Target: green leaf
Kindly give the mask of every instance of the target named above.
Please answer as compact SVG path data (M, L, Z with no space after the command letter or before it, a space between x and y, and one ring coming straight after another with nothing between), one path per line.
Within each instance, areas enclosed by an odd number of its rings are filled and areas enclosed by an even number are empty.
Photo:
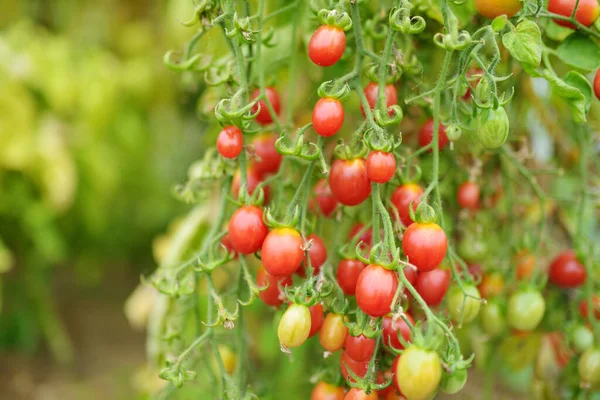
M494 19L491 24L492 27L495 32L499 32L503 30L504 29L506 25L508 20L505 14Z
M587 78L581 74L575 71L570 71L563 78L564 82L573 87L577 88L585 98L585 108L586 116L589 111L592 103L593 94L593 90L591 85Z
M560 59L567 64L582 70L592 71L600 67L600 46L592 39L584 35L578 33L574 33L567 37L557 48L557 54Z
M516 29L505 34L502 39L504 45L515 59L516 59L522 64L534 67L540 66L542 54L542 47L541 32L537 24L529 20L525 20L517 25Z
M578 123L582 123L586 121L586 98L578 88L566 83L553 73L545 69L544 73L544 77L549 83L552 88L553 92L566 100L572 112L574 121Z

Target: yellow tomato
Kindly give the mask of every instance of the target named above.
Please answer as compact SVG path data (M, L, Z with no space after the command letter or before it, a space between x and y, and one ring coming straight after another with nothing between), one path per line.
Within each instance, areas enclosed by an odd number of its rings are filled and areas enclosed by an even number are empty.
M281 344L288 348L292 348L300 346L305 342L309 335L311 324L311 317L309 308L304 305L296 304L291 304L283 315L278 327L278 337Z
M506 15L509 19L522 9L522 4L520 0L475 0L475 6L478 12L482 15L488 18L492 19L502 15Z
M405 397L409 400L425 400L430 398L436 391L440 383L442 375L442 368L440 358L436 352L425 350L413 345L404 351L401 356L397 366L395 378Z

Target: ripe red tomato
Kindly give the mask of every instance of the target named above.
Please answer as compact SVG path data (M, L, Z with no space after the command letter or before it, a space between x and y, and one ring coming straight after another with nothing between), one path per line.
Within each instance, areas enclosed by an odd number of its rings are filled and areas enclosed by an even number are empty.
M327 259L327 250L325 244L321 238L317 235L313 233L307 237L307 243L312 240L312 244L308 250L308 255L310 259L311 265L313 268L313 276L319 273L321 267ZM306 256L304 258L302 267L298 271L299 275L304 277L307 268L308 268Z
M600 67L597 71L595 76L593 85L595 94L598 100L600 100Z
M371 82L364 88L364 92L371 110L375 108L378 96L379 84L375 82ZM397 105L398 101L397 90L393 84L386 84L385 89L386 105L386 109L393 105ZM360 110L364 118L365 115L363 107L361 103ZM394 112L389 111L388 113L391 117Z
M233 215L230 220L228 228L228 234L234 249L243 254L251 254L258 251L261 247L268 233L268 229L263 220L263 210L255 206L241 206Z
M241 153L243 146L244 141L242 132L238 127L234 126L228 126L223 128L219 134L217 140L217 149L219 153L225 158L232 159L237 157Z
M499 16L503 15L507 15L509 19L522 9L522 4L520 0L475 0L475 6L478 12L482 15L488 18L493 19Z
M344 389L328 383L321 381L315 387L312 392L310 400L344 400Z
M600 6L597 0L580 0L577 10L575 14L575 19L580 23L586 26L590 26L598 17L600 13ZM548 0L548 11L560 15L567 17L571 16L577 2L577 0ZM559 25L570 28L575 29L575 26L566 21L555 19L554 21Z
M291 275L299 268L304 257L304 251L302 250L303 242L301 235L296 230L288 228L276 228L269 232L264 241L261 250L261 257L264 267L270 274L278 277Z
M383 341L385 345L403 351L404 347L399 338L399 333L406 342L410 342L412 335L410 326L401 318L395 320L390 316L384 317L382 322L383 334ZM414 319L407 313L406 317L410 323L414 325Z
M283 288L284 287L291 285L292 281L291 277L282 277L278 278L271 275L261 266L258 270L256 280L256 285L261 288L267 287L264 291L259 292L260 299L266 304L275 307L281 306L284 297L283 292L279 287L279 282Z
M535 256L531 254L526 251L522 251L516 255L515 260L516 258L517 278L519 280L527 280L531 278L533 274L535 267L536 261Z
M238 255L231 242L231 239L228 232L221 240L221 243L226 249L229 253L235 253L234 259L238 259Z
M416 280L415 288L426 303L431 306L439 305L442 301L448 289L451 279L451 273L450 271L437 268L428 272L419 272Z
M338 283L345 295L355 295L357 281L360 274L366 266L364 263L358 260L348 259L344 259L339 262L336 276Z
M314 192L319 209L323 216L327 217L331 216L335 209L338 203L332 193L328 183L326 179L320 179L317 183L314 188Z
M311 319L310 313L308 307L304 305L292 303L284 313L278 326L278 337L281 344L288 348L293 348L298 347L304 343L308 337L310 331Z
M272 123L273 119L270 113L264 100L260 100L252 109L252 113L256 113L260 106L260 111L256 117L256 121L260 124L265 125ZM280 113L281 107L279 95L274 87L266 87L265 90L266 96L271 104L276 114L279 115ZM252 100L256 98L260 95L260 89L255 89L250 96Z
M352 388L346 395L344 399L345 400L377 400L378 398L377 394L374 390L369 394L367 394L364 390L356 388Z
M343 377L347 380L354 381L348 372L348 369L356 375L361 378L365 376L367 372L369 361L356 361L349 357L344 350L340 359L340 369Z
M321 344L327 351L334 352L340 349L344 346L345 340L348 333L348 329L344 324L344 318L341 314L329 313L325 317L319 333L319 341Z
M391 310L391 304L398 286L398 280L396 272L386 269L379 265L371 264L364 269L360 274L357 281L356 290L356 297L357 303L361 310L372 317L380 317L388 314Z
M338 27L326 25L322 25L315 31L310 40L308 46L308 55L312 62L320 66L331 66L338 62L344 53L346 42L346 37L344 31Z
M413 223L405 231L402 241L403 252L407 256L410 263L416 266L418 270L424 272L432 270L439 266L445 257L447 249L447 238L445 233L440 226L434 223L422 224L424 223Z
M253 160L252 167L260 177L270 174L276 173L279 169L282 159L282 155L277 152L275 145L276 140L278 139L277 135L271 134L264 134L258 136L253 140L252 145L253 150L258 159Z
M371 190L371 184L367 174L365 160L361 158L350 160L335 160L331 168L329 179L329 186L336 199L341 203L347 206L355 206L362 203L370 196Z
M372 182L381 183L387 183L394 175L396 171L396 160L393 153L389 153L380 151L371 151L367 158L367 173L368 177Z
M349 357L356 361L369 361L374 352L376 341L363 335L356 336L352 336L348 334L346 337L345 343L344 345L345 351Z
M568 250L559 254L553 261L550 267L549 274L550 281L561 288L572 288L580 286L585 282L587 274L584 266L579 261L576 256L574 251Z
M261 175L259 175L253 167L247 168L246 177L247 189L249 194L252 195L256 189L259 184L263 181ZM238 169L234 175L232 181L231 189L231 193L234 199L238 199L239 192L241 185L241 173ZM264 185L263 188L264 200L265 205L270 198L270 188L268 185Z
M344 120L344 109L342 104L339 100L331 98L320 98L317 102L313 110L312 119L313 128L317 134L326 137L334 136L342 127Z
M367 228L362 233L358 239L358 242L362 242L366 247L371 248L372 244L373 235L372 228ZM363 230L364 226L362 223L356 223L349 232L348 237L348 241L352 240Z
M433 139L434 123L432 117L426 121L422 127L419 132L419 143L421 147L425 147L431 143ZM445 127L441 124L439 124L438 147L441 151L448 144L448 140Z
M481 297L486 299L490 299L501 294L504 288L504 280L503 275L497 272L493 272L484 275L478 287Z
M594 295L593 294L592 300L593 306L594 304L594 310L593 310L596 319L600 319L600 296ZM583 300L582 300L580 304L579 309L581 316L586 320L588 320L588 302L587 298Z
M409 210L409 206L412 202L413 211L415 211L419 203L424 192L423 188L416 184L408 183L396 188L393 193L391 199L392 204L396 207L399 216L404 226L408 227L414 222L410 217Z
M403 271L406 278L410 284L414 286L416 282L417 278L417 269L412 266L405 266Z
M457 196L457 200L460 207L474 210L479 208L479 203L480 191L479 186L472 182L469 181L462 183L458 190Z
M324 312L323 307L321 303L318 303L308 308L311 315L311 326L309 334L309 338L313 336L318 332L319 332L323 324L324 316Z

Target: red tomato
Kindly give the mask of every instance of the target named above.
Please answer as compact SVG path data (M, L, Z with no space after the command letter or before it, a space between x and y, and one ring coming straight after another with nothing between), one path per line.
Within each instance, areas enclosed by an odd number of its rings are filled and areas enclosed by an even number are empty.
M292 274L299 268L304 257L304 251L302 250L303 242L302 238L296 230L288 228L276 228L269 232L265 239L261 249L261 257L264 267L271 275L278 276L288 276Z
M278 139L277 135L271 134L264 134L258 136L253 140L252 145L254 153L258 158L258 160L253 160L252 164L252 168L261 176L278 172L282 159L282 155L277 152L275 145L276 140Z
M531 278L533 274L535 267L536 261L534 255L528 253L528 252L524 251L516 255L517 271L517 280L526 280Z
M342 127L344 120L344 109L342 104L339 100L331 98L320 98L317 102L313 110L312 119L313 128L316 133L324 137L329 137L335 135Z
M321 380L315 387L312 392L310 400L344 400L344 389L325 382Z
M594 305L594 311L595 317L596 319L600 319L600 296L594 295L592 297L592 302ZM586 320L588 320L588 302L587 298L583 300L582 300L580 304L579 309L581 316Z
M273 119L270 113L264 100L260 100L252 109L252 113L256 113L260 106L260 111L256 117L256 121L260 124L265 125L272 123ZM276 114L279 115L281 110L280 99L278 94L275 88L271 87L266 87L265 90L266 96L271 104ZM255 89L251 95L251 99L257 98L260 94L260 89Z
M410 327L401 317L394 321L391 316L385 316L382 321L383 335L383 341L385 345L402 351L404 347L399 338L400 333L406 342L410 342L412 335ZM408 314L406 314L406 318L414 325L414 319Z
M325 25L322 25L315 31L310 40L308 46L308 55L312 62L320 66L331 66L338 62L344 53L346 42L346 37L344 31L337 27Z
M343 377L347 380L354 381L348 372L348 369L356 375L361 378L365 376L367 372L369 362L363 362L356 361L351 358L343 351L340 361L340 369Z
M559 254L553 261L550 267L549 276L550 281L562 288L572 288L580 286L585 282L587 273L585 268L579 261L576 256L574 251L568 250Z
M335 209L337 205L337 201L333 195L326 179L320 179L315 186L314 191L317 203L321 213L326 217L331 216Z
M371 151L367 158L367 173L368 177L372 182L381 183L387 183L394 175L396 171L396 160L393 153L389 153L380 151Z
M474 210L479 208L479 203L480 191L479 186L472 182L468 181L465 182L459 187L457 195L457 200L460 207Z
M346 352L349 357L356 361L369 361L374 352L376 341L363 335L356 336L352 336L348 334L346 338L344 347Z
M409 210L409 206L412 202L413 211L415 211L419 203L424 192L423 188L416 184L408 183L410 184L405 184L395 189L392 195L391 200L392 204L394 205L398 212L400 219L404 226L408 227L414 222L410 217ZM395 213L391 214L395 216Z
M360 274L357 281L356 290L356 297L357 303L361 310L372 317L380 317L388 314L391 310L391 304L398 286L398 280L396 272L386 269L379 265L371 264L364 269Z
M417 278L417 269L411 266L405 266L404 269L404 274L409 283L414 286L416 282Z
M311 265L313 268L313 276L319 273L321 267L327 259L327 250L325 245L323 241L319 236L315 234L310 234L307 239L307 243L313 240L308 251L308 255L310 259ZM302 268L299 269L298 272L300 276L305 276L305 272L307 267L307 261L305 255L303 262Z
M278 278L271 275L261 266L258 270L256 279L256 283L258 287L262 288L266 287L265 291L260 291L259 296L265 304L276 307L280 306L283 302L284 296L283 292L279 287L278 282L283 287L291 285L292 281L291 277L282 277Z
M365 160L361 158L350 160L335 160L332 166L329 177L329 186L336 199L341 203L347 206L355 206L362 203L370 196L371 190L371 184L366 171L366 164Z
M321 344L327 351L334 352L342 348L345 342L346 337L348 333L348 329L344 324L344 318L341 314L330 313L326 315L319 334L319 341Z
M352 388L346 395L344 399L345 400L377 400L378 398L377 394L374 390L369 394L367 394L364 390L356 388Z
M336 277L339 285L344 293L344 294L349 295L355 295L357 281L360 274L366 266L364 263L358 260L348 259L339 261L338 268Z
M379 87L378 83L374 82L370 82L364 89L364 92L371 110L375 108L377 100ZM398 100L397 91L393 84L388 84L385 86L386 108L398 104ZM360 110L364 118L365 115L363 107L361 103ZM388 113L391 117L394 112L389 111Z
M434 128L433 123L433 118L429 118L424 124L420 130L419 135L419 143L421 147L425 147L431 143L433 139ZM446 135L445 127L441 123L439 126L438 148L441 150L446 147L448 143L448 139Z
M228 234L234 249L243 254L251 254L258 251L261 247L268 233L268 229L263 220L263 210L255 206L241 206L233 215L230 220L228 228Z
M451 279L451 272L447 270L443 270L438 268L428 272L419 272L415 286L415 288L426 303L431 306L439 305L443 299L448 289Z
M309 308L311 316L311 326L309 334L309 338L313 336L318 332L319 332L323 324L324 316L324 312L323 307L321 303L317 303Z
M219 134L217 140L217 149L220 154L225 158L232 159L237 157L241 153L243 146L244 141L242 132L238 127L234 126L228 126L223 128Z
M421 223L413 223L405 231L402 241L402 246L404 254L408 257L409 262L417 267L420 272L430 271L439 266L445 257L447 249L447 238L445 233L440 226L434 223L423 224Z
M586 26L590 26L598 17L600 13L600 6L597 0L580 0L577 10L575 14L575 19L580 23ZM548 0L548 10L553 13L567 17L571 16L577 2L577 0ZM575 29L575 26L566 21L555 19L554 21L559 25L570 28Z
M226 248L229 253L236 253L234 257L235 260L236 258L237 260L238 256L231 242L231 239L228 232L221 240L221 244Z
M373 235L372 228L367 228L361 235L358 239L358 242L364 243L366 247L371 248L372 244ZM348 236L348 240L353 240L357 236L359 232L363 230L364 225L361 223L356 223L349 232Z
M595 94L598 100L600 100L600 69L598 69L595 76L593 85Z
M247 169L247 189L250 195L252 195L256 189L258 185L262 182L262 177L258 174L254 168L251 167ZM241 185L241 173L238 169L234 175L232 180L231 191L233 198L236 199L238 198L239 192ZM263 186L264 202L266 205L270 197L270 187L267 185Z

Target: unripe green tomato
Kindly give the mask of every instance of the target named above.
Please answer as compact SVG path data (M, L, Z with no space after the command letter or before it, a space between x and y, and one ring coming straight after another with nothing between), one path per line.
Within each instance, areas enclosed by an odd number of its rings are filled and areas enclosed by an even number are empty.
M447 138L451 141L456 141L460 139L462 135L462 130L460 126L454 124L450 124L446 129L446 134Z
M594 336L592 331L585 325L581 324L574 328L571 334L571 340L573 349L578 353L582 353L594 345Z
M521 331L533 331L540 324L545 312L545 300L539 291L532 289L526 289L524 290L520 290L511 295L508 304L508 323L511 328Z
M394 378L401 389L403 394L407 399L414 400L427 400L435 393L441 380L442 372L441 362L438 353L423 349L415 345L413 345L404 350L401 356L396 369Z
M462 390L467 380L467 369L458 369L449 374L449 373L444 372L441 380L440 387L442 391L448 394L455 394Z
M459 243L458 250L460 256L464 259L470 263L478 263L486 260L488 252L488 247L487 242L477 235L473 233L468 233L463 236Z
M291 304L281 318L278 328L278 337L281 344L288 348L292 348L300 346L305 342L309 335L311 324L311 317L309 308L304 305L296 304Z
M448 303L447 303L449 312L452 319L460 325L469 323L477 317L481 307L480 295L478 289L472 285L463 285L464 293L459 286L453 286L447 295Z
M489 149L493 149L498 148L504 144L508 137L510 124L507 114L503 107L499 107L496 109L491 108L487 109L483 109L481 113L477 116L476 125L476 133L479 140L483 146Z
M502 308L497 302L493 301L483 307L481 311L481 324L484 332L493 337L495 337L503 333L506 327L506 319L503 312Z
M578 362L578 372L582 386L590 388L596 388L600 383L600 349L596 348L590 348L584 352Z
M486 78L484 76L479 82L476 87L475 93L477 100L481 103L486 103L490 101L491 97L491 91L490 86Z

